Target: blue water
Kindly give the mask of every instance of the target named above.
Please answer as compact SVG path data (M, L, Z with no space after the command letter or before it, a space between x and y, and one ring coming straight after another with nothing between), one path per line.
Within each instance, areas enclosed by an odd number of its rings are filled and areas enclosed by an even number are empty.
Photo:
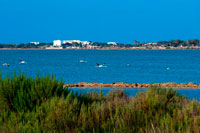
M3 77L8 73L21 71L25 72L30 76L35 76L38 72L42 75L48 75L55 74L59 80L62 79L66 83L91 82L98 82L105 83L120 82L133 83L137 82L141 83L166 82L174 82L181 83L192 82L200 84L200 50L0 50L0 64L5 62L10 64L10 67L0 65L0 69ZM100 68L96 67L96 63L102 64L105 63L107 67ZM27 61L27 64L19 64L19 59ZM88 63L80 63L79 60L86 60ZM193 90L188 91L194 92L200 95L200 94ZM189 95L188 92L183 94ZM127 64L131 64L128 67Z
M110 50L112 51L104 50L0 50L0 64L4 62L8 63L12 66L7 67L0 65L0 68L3 76L4 75L9 72L17 71L19 70L27 72L28 75L35 76L39 71L41 75L56 74L58 79L62 78L66 83L89 82L99 82L103 83L122 82L132 83L133 82L145 83L160 82L178 82L183 83L188 82L192 82L200 84L200 50L123 50ZM99 68L95 67L97 62L101 64L106 63L107 67ZM18 64L20 59L25 60L28 64ZM87 63L80 63L79 60L87 60ZM128 63L131 66L127 66Z
M192 100L194 99L195 100L199 101L200 99L200 89L192 89L194 90L186 89L177 89L177 93L187 97L188 98ZM72 88L73 92L78 92L78 94L81 94L95 91L99 93L101 90L101 94L102 93L105 95L109 93L109 91L115 91L116 89L105 88L101 89L87 89L73 88L73 90ZM138 89L134 88L132 89L128 88L126 89L122 89L127 95L128 93L128 97L129 96L135 97L138 92L142 92L148 90L146 89Z

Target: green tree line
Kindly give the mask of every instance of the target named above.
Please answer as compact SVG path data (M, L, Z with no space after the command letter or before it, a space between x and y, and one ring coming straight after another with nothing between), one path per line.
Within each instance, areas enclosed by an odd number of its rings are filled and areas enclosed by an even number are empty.
M163 45L167 47L168 46L172 46L176 47L181 46L196 46L200 44L200 40L196 39L192 40L187 40L185 41L181 40L177 40L165 41L161 41L157 42L158 44L159 45Z
M0 44L0 48L42 48L47 46L54 45L51 43L40 43L39 45L31 44L33 43L28 43L26 44L22 43L20 44Z

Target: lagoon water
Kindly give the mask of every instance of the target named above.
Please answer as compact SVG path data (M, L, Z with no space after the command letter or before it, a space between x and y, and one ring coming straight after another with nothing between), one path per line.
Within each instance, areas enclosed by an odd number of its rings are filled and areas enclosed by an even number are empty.
M193 99L199 101L200 99L200 90L198 89L192 89L194 90L186 89L175 89L177 92L177 94L181 94L181 95L185 96L190 99L193 100ZM76 88L71 89L74 90L72 91L76 93L77 91L79 95L80 94L81 94L95 91L99 93L100 92L104 94L105 95L109 93L109 91L115 91L116 89L107 88L97 89L93 89L89 88L91 89L84 88L86 89ZM132 88L134 89L126 88L128 89L121 89L127 94L129 95L127 96L134 96L132 97L136 96L137 93L140 92L146 91L148 89L138 89L134 88L136 89Z
M5 62L10 64L10 67L0 65L0 69L3 77L8 73L13 72L19 72L17 71L26 72L30 76L36 76L39 71L39 75L48 75L55 74L58 80L62 78L65 83L92 82L110 83L115 82L123 82L130 83L137 82L141 83L166 82L174 82L181 83L192 82L200 84L200 50L0 50L0 64ZM101 64L106 63L106 67L95 67L97 63ZM19 60L23 60L27 62L26 64L19 64ZM84 60L88 62L85 63L81 63L80 60Z

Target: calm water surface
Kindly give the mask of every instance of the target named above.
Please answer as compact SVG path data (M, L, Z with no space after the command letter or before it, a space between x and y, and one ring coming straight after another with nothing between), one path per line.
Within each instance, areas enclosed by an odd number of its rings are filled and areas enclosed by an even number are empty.
M192 89L194 90L186 89L177 89L177 93L187 97L188 98L192 100L193 99L197 100L198 102L200 99L200 89ZM108 94L109 91L113 91L117 89L104 88L102 89L90 89L92 88L88 89L87 88L85 89L75 88L71 89L74 91L72 92L78 92L78 94L81 94L95 91L99 93L100 91L104 94L106 94L104 95ZM148 89L140 89L134 88L136 89L132 88L134 89L127 88L129 89L122 89L124 92L130 96L131 96L135 97L137 93L142 91L146 91Z
M0 50L0 68L3 77L8 73L21 71L25 72L30 76L35 76L38 72L42 75L56 74L58 80L62 78L65 83L92 82L110 83L115 82L124 82L128 83L137 82L142 83L165 82L177 82L179 83L192 82L200 84L200 50ZM99 68L95 67L97 63L101 64L106 63L106 67ZM1 64L5 62L9 63L11 67L2 66ZM26 61L26 64L19 64L19 59ZM88 63L80 63L80 60L86 60Z

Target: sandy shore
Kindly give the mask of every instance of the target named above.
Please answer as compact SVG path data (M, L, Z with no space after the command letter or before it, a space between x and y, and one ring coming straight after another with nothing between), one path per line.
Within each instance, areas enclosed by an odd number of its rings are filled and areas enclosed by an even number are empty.
M79 83L65 84L64 87L73 88L147 88L151 86L160 86L164 88L172 88L189 89L200 89L200 85L195 84L190 82L188 83L175 83L171 82L167 83L152 83L146 84L136 83L132 83L130 84L121 82L108 84L98 83L94 82L92 83L82 82L81 82Z

